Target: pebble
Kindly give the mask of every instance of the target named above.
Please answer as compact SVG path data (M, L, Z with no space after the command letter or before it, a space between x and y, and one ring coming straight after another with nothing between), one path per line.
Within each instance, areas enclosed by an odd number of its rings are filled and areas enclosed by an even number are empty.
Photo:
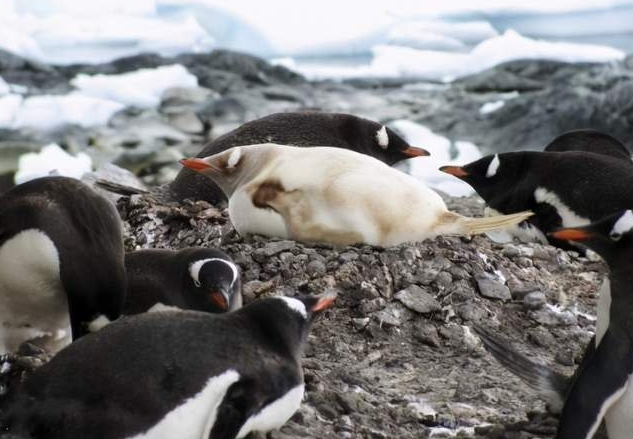
M502 284L488 275L478 275L476 279L479 290L482 296L492 299L496 299L504 301L508 301L512 299L512 296L508 287Z
M416 285L412 285L396 293L394 297L406 307L411 310L421 314L426 314L440 310L441 306L433 296L418 286Z
M523 305L525 309L530 310L536 310L542 308L546 303L546 297L544 293L540 291L534 291L525 295L523 299Z

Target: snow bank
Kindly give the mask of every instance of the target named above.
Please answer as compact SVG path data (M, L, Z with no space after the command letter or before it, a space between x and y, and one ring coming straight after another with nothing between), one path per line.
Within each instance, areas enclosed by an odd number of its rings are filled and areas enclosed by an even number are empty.
M439 166L450 165L461 165L479 159L482 155L477 146L470 142L458 141L453 143L449 139L434 133L424 126L408 120L395 120L388 125L401 134L409 144L421 147L427 150L432 154L428 157L422 157L409 160L411 164L411 174L427 183L430 187L437 189L454 196L465 196L473 193L473 189L467 184L452 176L438 170Z
M10 88L8 84L6 83L2 77L0 77L0 96L2 96L10 92Z
M18 169L14 178L15 184L20 184L33 179L53 174L71 177L79 179L86 173L92 171L92 162L90 158L87 154L81 152L74 156L67 153L58 145L53 143L43 147L39 153L28 153L21 156L18 163Z
M169 88L176 87L197 87L198 83L197 78L188 72L186 68L181 65L175 65L159 67L155 69L143 69L127 73L115 75L93 75L79 74L71 82L83 95L117 102L127 105L132 105L145 108L151 108L157 106L164 91Z
M499 110L500 109L505 105L505 101L503 100L499 100L497 101L487 102L480 107L479 112L481 114L487 114L492 113Z

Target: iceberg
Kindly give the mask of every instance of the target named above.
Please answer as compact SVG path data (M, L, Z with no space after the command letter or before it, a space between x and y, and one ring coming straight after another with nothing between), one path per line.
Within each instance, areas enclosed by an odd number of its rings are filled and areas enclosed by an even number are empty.
M18 170L14 177L15 184L20 184L27 181L53 174L65 176L79 179L86 173L92 171L92 160L87 154L80 152L75 156L70 155L58 145L54 143L44 146L39 153L28 153L20 156L18 164Z

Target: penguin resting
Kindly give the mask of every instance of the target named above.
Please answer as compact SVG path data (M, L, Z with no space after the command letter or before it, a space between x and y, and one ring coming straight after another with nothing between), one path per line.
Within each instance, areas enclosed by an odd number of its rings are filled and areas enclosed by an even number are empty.
M334 303L334 296L299 298L277 297L258 300L232 313L212 314L193 311L147 313L121 319L69 346L32 374L10 395L5 410L0 413L0 431L33 439L66 439L87 438L110 439L161 439L168 438L191 439L220 439L243 438L251 432L265 432L280 428L299 408L304 392L301 356L314 316Z
M630 162L608 155L582 151L552 152L523 151L490 155L463 166L443 166L440 170L457 177L471 185L486 203L491 214L509 214L526 210L534 211L534 216L509 232L525 241L535 241L577 251L579 247L546 235L558 228L586 225L603 217L633 206L633 170Z
M124 310L125 315L137 314L151 310L159 310L168 307L217 313L236 310L242 306L241 282L239 269L227 254L219 250L202 248L189 248L177 251L158 249L140 250L126 253L125 262L127 281L127 293Z
M232 131L217 138L205 146L196 156L200 158L216 154L236 146L269 143L274 143L305 147L326 145L347 149L372 156L390 165L414 157L430 155L423 149L411 146L391 129L376 122L349 114L337 113L303 112L289 112L269 115L246 123ZM182 169L169 187L170 197L178 201L186 199L207 201L214 204L226 200L224 193L214 182L188 169Z
M631 153L625 145L611 135L596 130L588 129L581 129L566 132L557 137L548 144L544 149L545 152L557 152L580 151L595 153L621 159L630 165L633 164Z
M373 157L338 148L316 147L306 149L282 145L265 144L236 147L210 157L181 160L182 165L199 172L215 181L229 199L229 215L234 226L241 235L252 233L311 242L323 242L341 245L364 243L379 246L391 246L410 241L419 241L442 234L474 234L509 226L519 222L530 216L529 212L489 218L468 218L449 211L441 197L418 180L383 163Z
M0 195L0 353L16 350L23 341L30 341L54 353L70 342L68 328L72 328L72 339L79 338L98 322L117 319L122 311L125 298L125 278L123 241L121 221L115 207L86 185L75 179L63 177L45 177L24 183Z

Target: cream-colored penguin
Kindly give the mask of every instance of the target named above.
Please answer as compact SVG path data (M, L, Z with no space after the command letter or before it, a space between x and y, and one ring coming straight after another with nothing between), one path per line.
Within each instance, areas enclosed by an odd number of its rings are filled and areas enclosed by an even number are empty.
M229 216L239 234L257 234L313 242L324 242L341 245L363 243L380 246L390 246L410 241L419 241L443 234L477 234L517 224L530 216L531 212L483 218L469 218L449 211L441 197L422 182L371 157L345 149L329 147L302 148L273 144L262 144L235 147L218 154L203 158L183 159L181 164L211 178L225 193L229 201Z

